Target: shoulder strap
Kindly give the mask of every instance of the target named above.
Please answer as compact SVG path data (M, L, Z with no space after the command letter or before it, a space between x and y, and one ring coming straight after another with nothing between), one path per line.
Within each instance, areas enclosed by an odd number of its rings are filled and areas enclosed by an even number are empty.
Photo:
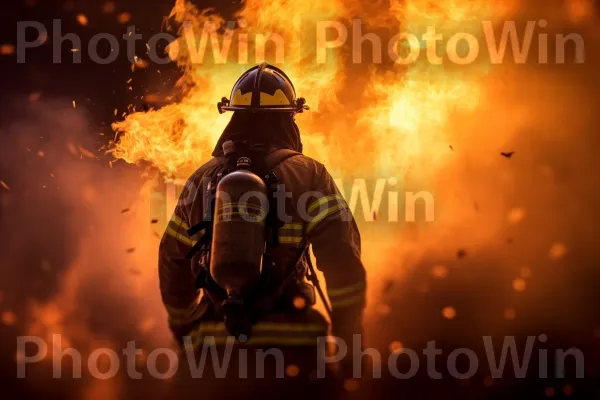
M303 154L302 153L289 149L279 149L274 151L267 155L265 162L267 168L272 169L286 160L292 157Z

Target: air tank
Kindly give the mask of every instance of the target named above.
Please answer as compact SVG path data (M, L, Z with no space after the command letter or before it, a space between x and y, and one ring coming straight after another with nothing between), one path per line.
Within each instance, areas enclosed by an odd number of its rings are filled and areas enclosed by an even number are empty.
M265 248L265 221L268 210L267 187L262 179L250 171L242 169L230 173L224 176L217 185L216 193L210 263L210 272L213 279L219 286L226 290L230 297L238 297L247 288L259 279L262 268L262 260Z

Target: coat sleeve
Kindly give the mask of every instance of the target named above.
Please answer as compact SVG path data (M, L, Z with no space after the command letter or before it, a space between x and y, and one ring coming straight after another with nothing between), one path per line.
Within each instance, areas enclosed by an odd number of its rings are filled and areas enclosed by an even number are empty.
M168 315L169 327L181 344L181 337L188 334L191 322L191 316L197 304L198 296L193 277L191 262L186 255L196 242L187 233L190 224L189 217L190 193L189 184L186 184L171 218L167 225L159 247L159 281L161 296Z
M318 268L323 272L332 309L332 329L334 335L344 337L362 333L362 320L363 310L366 304L366 276L365 269L361 260L361 242L359 230L346 202L341 195L334 181L323 166L315 185L315 197L308 205L307 212L309 219L306 230L308 240L312 246Z

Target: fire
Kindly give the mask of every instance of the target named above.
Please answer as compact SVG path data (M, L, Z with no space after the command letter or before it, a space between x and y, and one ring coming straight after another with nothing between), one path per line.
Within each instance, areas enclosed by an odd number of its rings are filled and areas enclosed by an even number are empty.
M230 116L217 114L216 103L224 96L228 96L235 81L244 70L264 59L280 66L290 75L299 95L307 98L311 111L296 118L301 130L306 154L324 162L334 177L365 177L365 170L369 178L392 177L432 192L451 193L453 182L438 183L440 173L457 166L453 152L455 146L465 152L475 143L481 149L494 151L516 131L510 120L483 137L476 127L490 123L476 116L488 99L488 92L497 82L489 62L477 62L472 66L458 68L431 65L423 58L409 65L354 66L345 51L329 51L326 64L317 64L314 37L305 33L324 21L346 23L355 17L374 14L374 10L354 0L336 0L328 2L305 2L248 0L234 17L235 24L228 23L213 10L201 10L184 0L177 0L168 20L178 26L179 38L168 47L169 55L184 72L176 87L183 95L181 100L155 110L132 113L112 126L121 136L112 150L115 157L131 163L148 162L168 178L185 179L210 157L211 151ZM369 27L413 32L419 37L428 26L434 26L441 35L468 31L484 43L481 21L499 21L513 10L515 1L455 0L392 0L377 16L369 20ZM415 247L403 237L412 232L387 234L385 238L363 235L365 260L372 275L391 262L381 255L397 248L400 241L404 244L402 257L396 257L402 267L417 260L424 252L424 247ZM198 49L203 34L207 34L207 57L201 58ZM457 211L451 222L463 221L463 204L455 205L450 204ZM229 52L245 62L225 62L227 45ZM278 41L284 43L285 61L278 60ZM210 33L218 35L217 54L211 47ZM263 53L257 51L266 42ZM436 235L430 242L440 241Z
M312 112L298 117L309 156L332 157L332 170L347 170L357 163L348 161L341 155L362 150L353 148L353 144L371 142L377 167L381 170L401 170L403 176L410 170L435 172L449 155L448 148L451 120L455 112L474 110L481 100L487 68L451 74L419 64L408 68L372 69L363 95L366 99L359 105L339 99L347 96L352 72L346 60L336 52L323 64L316 64L314 42L306 43L306 30L313 29L320 21L345 21L354 13L364 11L360 5L337 0L320 5L282 0L267 2L257 0L247 1L235 17L237 24L233 28L211 10L201 10L184 0L177 0L169 18L180 25L178 40L169 47L169 54L185 72L178 85L185 94L181 101L156 110L133 113L112 127L123 135L114 150L114 155L129 162L147 161L168 175L184 178L209 158L212 147L227 122L228 116L219 116L214 105L223 95L228 95L233 83L249 65L232 62L223 64L207 62L198 63L195 54L198 38L206 29L227 32L219 35L222 41L229 40L227 35L242 35L249 40L248 51L258 46L257 39L248 33L260 33L262 38L280 37L285 46L285 60L283 67L295 83L299 94L308 97ZM413 0L405 2L392 1L386 20L392 15L397 21L397 27L419 30L424 26L435 26L442 30L450 31L474 21L499 17L507 11L507 2L451 0L440 2ZM266 46L265 60L278 61L272 47ZM349 124L343 117L349 114L356 114L359 124ZM318 149L322 145L333 147L343 143L345 148ZM242 44L237 43L238 53L243 52Z

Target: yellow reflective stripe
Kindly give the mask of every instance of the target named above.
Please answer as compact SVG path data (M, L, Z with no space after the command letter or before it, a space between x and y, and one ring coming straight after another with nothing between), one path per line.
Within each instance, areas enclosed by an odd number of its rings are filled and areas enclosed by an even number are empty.
M279 236L279 242L285 244L298 244L302 242L304 237L281 236Z
M331 304L332 308L349 306L352 305L363 302L364 300L364 294L362 294L343 300L335 301L331 301Z
M364 282L360 282L355 284L335 289L329 289L327 290L329 298L330 297L336 297L340 296L360 290L364 289L365 285L365 283Z
M189 229L189 226L181 219L175 214L173 214L171 220L173 222L177 225L187 230Z
M282 228L281 226L280 230L303 230L303 224L301 223L286 223Z
M339 210L347 208L346 204L342 204L337 204L331 207L317 215L309 224L307 228L307 233L308 233L321 221L328 216L338 211Z
M310 213L323 204L328 202L332 200L336 200L339 202L345 203L344 199L341 195L337 194L336 195L332 195L321 198L312 203L311 204L308 208L308 213Z
M182 243L187 245L191 247L192 246L194 246L197 242L190 239L190 238L183 235L177 232L172 228L169 226L167 226L166 230L166 234L167 233Z

